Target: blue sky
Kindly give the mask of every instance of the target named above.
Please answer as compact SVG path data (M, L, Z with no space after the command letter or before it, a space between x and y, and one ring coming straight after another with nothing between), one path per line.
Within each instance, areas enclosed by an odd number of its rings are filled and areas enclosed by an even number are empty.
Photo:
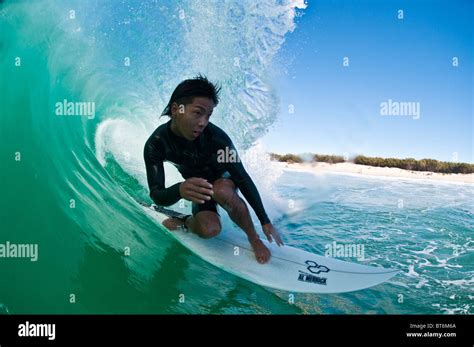
M303 16L296 19L297 26L294 32L288 34L275 62L276 70L287 62L288 73L276 75L273 82L281 99L281 109L278 121L264 138L263 142L268 150L279 153L301 153L306 152L347 155L362 154L370 156L428 158L451 161L473 162L473 30L473 1L337 1L309 1ZM420 107L420 117L408 116L381 116L380 103L390 100L397 102L417 102ZM349 66L343 67L343 57L349 57ZM458 67L452 67L453 56L458 58ZM289 113L289 105L294 105L294 114ZM398 19L399 10L403 10L403 19Z

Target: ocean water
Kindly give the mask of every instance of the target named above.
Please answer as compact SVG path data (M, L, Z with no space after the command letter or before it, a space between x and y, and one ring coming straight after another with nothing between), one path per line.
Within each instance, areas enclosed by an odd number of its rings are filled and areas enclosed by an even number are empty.
M274 110L279 98L271 86L272 71L278 68L278 52L301 10L288 1L233 2L161 1L7 1L0 3L0 61L1 149L1 215L0 244L37 244L38 259L0 257L0 313L260 313L321 314L346 313L472 313L473 283L473 186L376 179L337 175L315 175L285 171L270 161L258 140L276 120ZM364 291L335 295L295 295L294 303L287 302L290 293L266 289L229 274L205 262L179 244L146 214L136 201L149 201L142 152L144 142L155 128L167 120L158 118L172 91L182 79L200 72L223 84L222 98L212 121L227 131L241 152L244 163L259 188L268 212L287 244L322 254L334 243L364 245L364 259L344 258L350 261L397 268L401 273L388 282ZM58 104L64 101L94 103L91 114L58 115ZM181 179L174 168L167 165L167 186ZM223 216L224 228L234 228L227 216ZM189 203L175 205L177 209L189 209Z
M472 314L474 279L474 226L473 213L474 185L426 182L393 178L364 177L355 175L298 173L287 171L280 177L277 190L289 201L287 212L279 220L280 230L287 230L285 237L293 245L316 253L327 254L328 250L334 250L334 245L355 245L364 252L345 253L339 258L364 264L396 268L401 272L386 283L358 292L319 297L303 296L310 302L323 301L320 312L339 313L441 314Z

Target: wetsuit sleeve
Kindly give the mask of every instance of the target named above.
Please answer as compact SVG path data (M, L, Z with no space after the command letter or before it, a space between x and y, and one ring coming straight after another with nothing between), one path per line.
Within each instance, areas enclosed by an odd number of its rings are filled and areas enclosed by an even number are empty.
M226 164L226 170L230 173L233 180L255 212L262 226L263 225L271 222L269 219L264 208L260 195L253 181L249 175L246 171L237 153L236 157L237 159L235 162ZM234 150L236 154L237 152L230 138L226 135L226 140L228 148Z
M163 162L163 158L161 152L156 147L155 143L150 139L145 143L144 154L144 159L146 168L147 178L151 198L157 205L164 206L169 206L175 203L181 199L179 189L181 182L165 189L165 179Z

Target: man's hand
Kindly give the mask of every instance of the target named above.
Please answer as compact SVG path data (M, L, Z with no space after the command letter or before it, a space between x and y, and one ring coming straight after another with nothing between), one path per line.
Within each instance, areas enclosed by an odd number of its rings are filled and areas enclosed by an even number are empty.
M284 245L277 230L271 223L268 223L264 225L263 224L262 229L267 238L269 242L272 242L274 238L276 243L279 247L280 246Z
M180 184L179 191L182 198L186 199L199 204L202 204L206 201L210 200L213 194L212 187L213 187L206 179L195 177L187 179L182 183Z

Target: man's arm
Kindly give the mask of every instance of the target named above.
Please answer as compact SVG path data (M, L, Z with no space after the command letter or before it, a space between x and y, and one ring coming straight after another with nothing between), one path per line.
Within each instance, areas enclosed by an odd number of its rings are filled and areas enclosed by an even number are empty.
M150 194L151 199L158 205L163 206L169 206L175 203L181 199L179 189L181 182L165 189L165 180L162 153L157 149L151 137L146 143L144 149L144 157L146 168L147 177Z

